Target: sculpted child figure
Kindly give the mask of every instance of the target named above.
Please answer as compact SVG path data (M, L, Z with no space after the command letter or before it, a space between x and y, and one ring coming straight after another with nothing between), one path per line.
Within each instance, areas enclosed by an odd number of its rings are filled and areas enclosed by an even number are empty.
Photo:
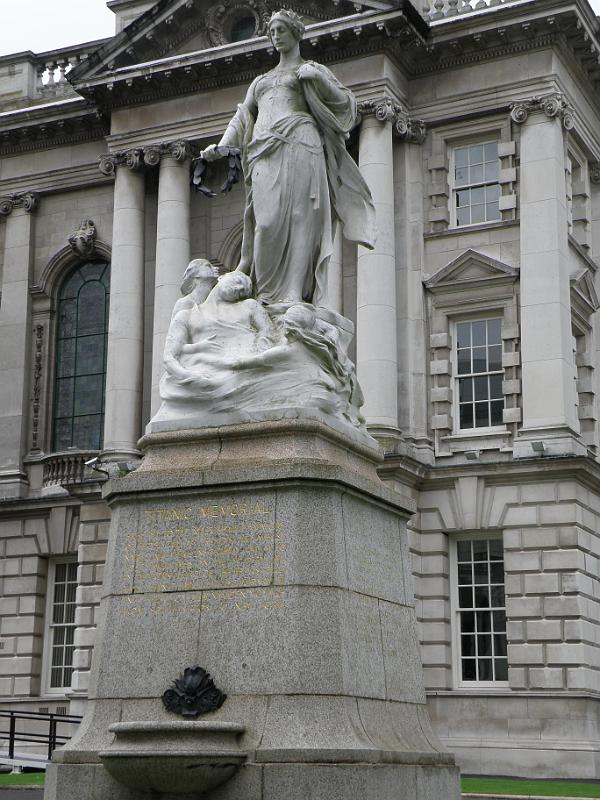
M294 12L282 10L271 16L269 35L280 57L278 66L253 81L218 146L240 147L246 184L246 203L241 260L237 268L252 277L257 299L268 304L308 302L317 305L325 305L325 274L332 251L333 226L339 222L346 238L372 248L375 236L374 209L369 190L356 165L345 149L345 139L358 120L356 99L325 66L301 58L299 44L305 29L301 19ZM201 153L209 161L220 157L214 144Z

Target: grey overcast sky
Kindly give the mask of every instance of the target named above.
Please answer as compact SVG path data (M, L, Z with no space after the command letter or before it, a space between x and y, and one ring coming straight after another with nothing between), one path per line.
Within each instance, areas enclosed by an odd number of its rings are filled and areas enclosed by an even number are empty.
M0 8L3 12L0 24L0 55L29 50L37 53L69 46L109 36L114 33L114 15L107 8L104 0L16 0L0 0ZM600 0L591 0L596 13L600 14Z

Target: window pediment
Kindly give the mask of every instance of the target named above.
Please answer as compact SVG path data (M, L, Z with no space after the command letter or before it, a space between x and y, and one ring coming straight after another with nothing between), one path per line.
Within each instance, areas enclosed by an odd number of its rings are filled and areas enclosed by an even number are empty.
M477 284L495 282L499 280L513 282L518 278L519 270L500 261L477 251L469 249L424 281L425 288L432 290L453 289L458 284Z

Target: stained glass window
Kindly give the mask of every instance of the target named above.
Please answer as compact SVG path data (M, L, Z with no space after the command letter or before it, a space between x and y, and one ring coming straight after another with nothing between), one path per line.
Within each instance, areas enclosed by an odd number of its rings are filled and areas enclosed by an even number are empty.
M104 405L108 320L110 267L105 263L89 262L78 267L69 274L62 286L59 296L57 319L57 338L54 409L53 446L54 451L60 451L73 447L84 450L101 450L104 419Z

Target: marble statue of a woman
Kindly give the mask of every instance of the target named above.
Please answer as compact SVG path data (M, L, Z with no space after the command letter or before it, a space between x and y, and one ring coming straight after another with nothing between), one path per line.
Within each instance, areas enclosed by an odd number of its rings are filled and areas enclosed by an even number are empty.
M357 120L356 98L324 66L301 59L299 43L304 33L304 24L294 12L282 10L273 15L269 24L269 36L280 57L278 66L254 80L220 142L219 146L240 148L246 184L246 205L241 259L238 269L252 277L257 300L268 304L308 302L317 306L325 304L326 269L332 253L333 227L339 223L346 238L372 249L375 236L374 209L368 187L345 147L345 139ZM219 157L218 146L213 144L201 154L208 162Z

